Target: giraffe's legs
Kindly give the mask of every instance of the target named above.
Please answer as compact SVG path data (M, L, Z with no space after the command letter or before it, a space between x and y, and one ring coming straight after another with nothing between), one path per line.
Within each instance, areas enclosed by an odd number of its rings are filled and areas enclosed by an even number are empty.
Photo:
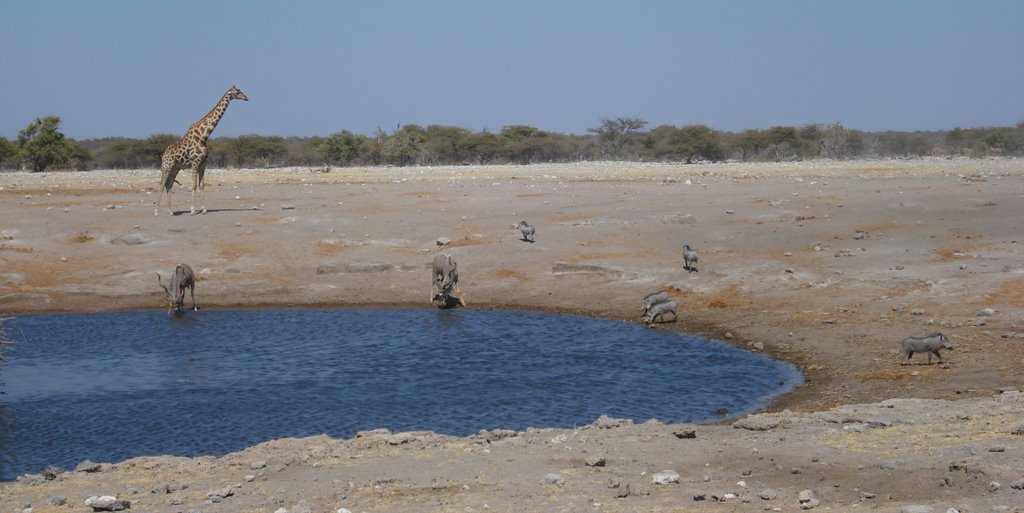
M161 186L157 201L156 200L154 211L154 216L159 216L159 212L160 204L162 200L164 193L164 189L161 184Z
M201 213L206 214L207 210L205 206L205 161L200 168L199 181L200 197L200 201Z
M154 216L158 216L160 205L164 195L167 194L167 212L168 216L173 216L173 212L171 208L171 189L175 181L177 170L172 169L171 171L162 174L163 178L159 195L154 210Z
M200 213L205 214L207 211L205 207L205 159L193 171L193 180L192 203L190 215L194 215L197 213L195 207L196 193L199 192L200 198Z
M192 202L191 200L190 215L195 215L196 213L195 206L196 194L198 186L198 171L193 171Z

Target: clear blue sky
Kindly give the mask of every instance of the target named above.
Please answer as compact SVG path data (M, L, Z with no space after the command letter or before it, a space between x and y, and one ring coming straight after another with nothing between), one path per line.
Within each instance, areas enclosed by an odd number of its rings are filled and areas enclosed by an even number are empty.
M458 0L274 1L0 0L0 135L12 140L36 116L59 115L65 135L77 139L117 136L143 138L156 133L179 134L210 109L229 86L238 85L251 100L233 104L213 136L253 134L291 136L326 135L343 130L370 135L378 127L391 131L399 124L442 124L495 132L509 124L525 124L551 131L582 134L608 117L636 117L655 125L702 123L724 131L842 121L845 126L864 130L938 130L956 127L1011 126L1024 121L1024 0L746 0L742 1Z

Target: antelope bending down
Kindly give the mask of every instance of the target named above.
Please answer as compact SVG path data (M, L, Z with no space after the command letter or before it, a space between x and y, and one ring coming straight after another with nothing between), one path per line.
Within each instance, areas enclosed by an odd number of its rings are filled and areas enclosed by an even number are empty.
M189 289L191 294L193 305L193 310L198 310L194 295L195 280L193 270L186 264L179 264L176 267L169 281L170 289L163 284L159 273L157 273L158 278L158 282L165 291L166 298L169 304L168 309L168 315L174 314L181 314L183 309L185 289Z
M433 302L439 298L443 300L447 303L447 299L451 294L453 290L457 293L458 304L465 306L458 283L459 279L459 275L456 262L449 254L439 254L434 259L432 263L432 285L430 301Z

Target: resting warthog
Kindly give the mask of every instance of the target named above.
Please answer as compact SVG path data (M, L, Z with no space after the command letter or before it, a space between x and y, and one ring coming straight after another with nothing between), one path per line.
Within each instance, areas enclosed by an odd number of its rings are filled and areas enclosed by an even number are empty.
M665 314L672 313L674 323L677 319L677 302L673 300L655 304L648 309L647 314L644 320L649 323L654 323L659 317L663 317Z
M158 282L165 291L166 298L169 304L168 311L168 315L175 313L181 315L183 308L185 289L189 289L192 298L193 306L193 310L198 310L194 295L195 280L193 270L186 264L178 264L169 281L170 288L162 284L161 277L157 272Z
M926 336L918 337L908 337L903 340L901 344L901 359L906 358L907 362L910 362L912 357L915 352L922 353L928 353L928 364L931 364L931 356L934 354L938 359L938 363L942 364L942 358L940 352L941 349L953 350L954 349L945 335L939 332L935 332Z

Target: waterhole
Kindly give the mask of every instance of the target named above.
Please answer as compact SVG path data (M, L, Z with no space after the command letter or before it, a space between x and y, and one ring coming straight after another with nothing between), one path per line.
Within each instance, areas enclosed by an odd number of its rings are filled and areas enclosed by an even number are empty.
M381 427L396 431L424 430L463 436L484 429L567 428L592 422L601 415L643 421L655 418L667 423L710 421L763 407L774 397L798 386L803 378L793 366L722 343L616 321L566 315L516 311L352 308L307 310L199 311L173 319L160 312L42 315L17 317L3 323L9 337L15 340L0 377L0 479L7 480L55 465L69 470L82 461L113 462L141 455L223 455L270 439L324 434L347 439L359 431Z

